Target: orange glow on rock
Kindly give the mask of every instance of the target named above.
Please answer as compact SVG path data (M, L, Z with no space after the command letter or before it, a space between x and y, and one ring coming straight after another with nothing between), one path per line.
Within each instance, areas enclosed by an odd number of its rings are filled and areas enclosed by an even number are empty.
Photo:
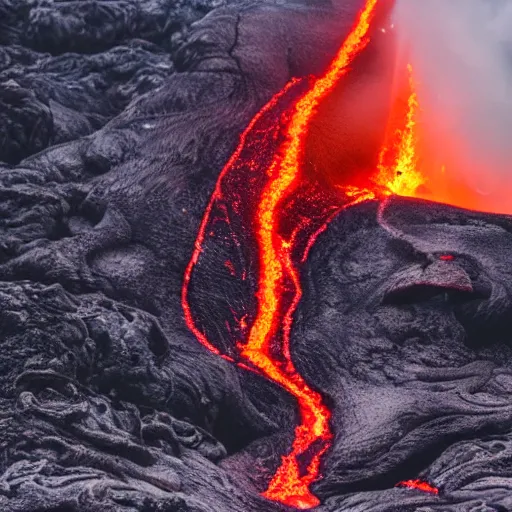
M309 485L318 478L321 455L326 451L332 436L329 425L330 411L323 403L321 395L309 387L292 363L289 348L289 335L292 316L301 296L298 271L293 265L291 244L279 236L279 205L293 190L300 177L300 171L303 160L304 144L308 126L319 104L331 91L346 72L351 61L367 45L370 22L375 12L377 0L368 0L356 23L326 73L314 82L305 95L296 102L285 135L285 141L267 173L271 177L262 195L256 217L259 252L259 263L258 312L250 331L246 345L240 345L241 354L261 370L267 377L278 383L296 397L302 422L296 428L292 451L282 458L282 462L264 494L267 498L300 508L308 508L318 505L319 501L309 490ZM286 358L286 366L282 367L272 359L271 342L281 323L283 284L286 278L291 279L295 290L293 300L284 317L283 346L282 351ZM297 457L319 442L321 447L316 452L306 469L305 474L301 474Z
M432 494L437 495L439 494L439 490L428 483L420 480L407 480L409 481L400 482L396 487L404 487L410 489L415 489L424 492Z
M215 230L210 230L209 225L217 202L230 201L239 210L243 210L247 203L236 196L234 184L240 175L245 183L245 188L253 191L257 206L254 212L254 237L258 252L257 312L244 342L236 342L240 358L236 363L259 373L279 384L297 399L300 419L290 453L282 457L282 461L263 495L269 499L302 509L318 506L319 500L309 490L309 485L319 477L321 457L329 448L332 437L329 424L330 412L323 402L321 395L310 387L296 369L291 359L290 346L290 333L294 313L302 294L298 264L304 261L310 248L318 235L341 207L346 206L338 194L324 198L314 184L306 181L302 172L305 140L309 123L315 114L320 103L347 72L349 64L368 45L370 25L379 0L367 0L364 8L359 14L355 25L324 75L312 81L310 85L281 117L282 129L281 140L267 167L262 167L263 158L245 157L252 145L266 147L266 140L280 140L276 128L263 126L265 117L298 83L293 81L264 107L243 133L238 148L222 171L202 221L192 257L186 269L182 291L182 304L187 325L205 347L214 353L234 362L232 357L223 355L196 324L189 300L191 278L204 249L205 240L215 236ZM361 193L354 188L346 196L352 205L368 196L368 191ZM282 226L291 220L296 226L288 235ZM309 205L309 211L297 221L298 213L305 203ZM314 204L319 211L316 216L310 207ZM255 180L253 187L246 186L249 179ZM262 180L266 183L259 191L258 187ZM244 319L244 328L249 324L248 319ZM232 265L224 265L230 273Z

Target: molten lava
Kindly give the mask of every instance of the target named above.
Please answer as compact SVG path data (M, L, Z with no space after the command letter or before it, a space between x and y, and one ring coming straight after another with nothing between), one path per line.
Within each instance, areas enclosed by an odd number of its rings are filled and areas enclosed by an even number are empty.
M304 141L308 126L319 104L347 71L347 66L367 44L371 18L374 14L377 0L368 0L356 24L324 76L315 81L310 90L297 102L285 135L286 141L267 172L271 178L261 198L257 215L257 227L260 256L258 299L258 313L252 327L246 344L241 346L241 354L263 371L266 375L289 391L297 398L302 422L295 430L295 438L291 453L284 457L264 496L294 506L305 508L317 505L319 501L309 492L309 486L318 476L321 455L326 451L331 437L329 425L330 412L323 403L320 394L311 389L296 370L291 360L289 346L289 334L293 313L301 297L298 272L292 260L294 241L283 239L279 234L279 204L293 191L300 176L300 170L303 163ZM281 305L286 277L292 281L295 292L284 318L283 352L286 357L286 367L282 367L272 359L270 343L281 322ZM297 457L304 453L320 440L320 447L306 469L306 474L301 475ZM316 230L309 234L309 238L315 238Z
M415 489L424 492L432 494L437 495L439 494L439 490L428 483L420 480L408 480L397 484L397 487L402 487L410 489Z
M301 422L296 428L291 452L283 459L263 496L300 508L310 508L320 503L309 490L309 485L318 477L321 457L328 448L332 436L329 425L330 412L323 402L320 394L308 386L293 364L290 351L290 332L293 314L301 297L298 265L307 258L307 252L318 235L342 205L338 200L324 200L313 184L301 183L305 134L319 104L348 70L348 66L369 42L370 23L375 13L378 0L368 0L352 30L325 74L312 82L311 86L294 103L281 119L285 125L281 143L266 168L251 159L244 162L243 152L250 144L247 139L277 103L295 86L293 82L271 100L253 120L242 136L239 147L222 172L202 222L193 255L186 270L182 294L182 303L187 324L202 344L211 351L232 361L233 357L222 354L197 325L189 303L189 291L192 275L204 248L206 233L216 206L220 201L227 201L238 171L242 168L246 177L256 169L266 182L259 192L258 187L260 182L255 179L253 188L258 194L253 220L255 241L258 250L259 276L256 294L257 312L245 341L237 343L242 362L279 384L297 398ZM303 215L295 228L288 234L285 226L297 215L293 205L314 204L321 213L316 216ZM361 194L353 189L351 203L362 201ZM239 214L246 204L233 198ZM298 459L302 456L309 460L305 468ZM230 263L225 265L232 275L234 266ZM293 202L294 197L302 197L304 201Z
M387 129L386 142L382 149L379 157L378 172L375 182L383 188L385 193L406 196L416 196L419 188L426 183L426 179L418 169L418 138L417 127L419 107L418 97L415 88L412 65L408 64L408 78L404 93L398 94L393 107ZM405 95L406 100L405 105L403 99Z
M308 487L319 477L321 458L331 443L330 413L319 392L311 388L295 367L291 354L290 335L294 313L301 298L300 269L316 239L341 209L360 202L394 194L413 195L425 181L417 169L416 142L416 116L419 109L410 67L406 108L396 108L390 119L386 144L381 152L377 172L366 188L349 184L336 186L336 190L326 190L304 171L305 140L311 122L320 104L348 71L349 66L368 44L371 24L380 0L367 0L354 26L324 75L314 80L293 80L256 115L242 135L237 149L221 172L201 224L192 256L186 269L182 291L182 304L187 325L201 344L213 353L241 367L255 372L277 383L296 398L300 417L290 452L282 459L263 496L297 508L309 508L320 504ZM207 251L210 243L220 243L225 250L234 249L239 254L249 247L254 253L258 271L254 292L256 302L254 312L229 307L231 317L220 319L230 335L222 337L216 327L209 332L201 317L193 313L190 297L193 292L195 275L210 264L200 265L209 254L221 254L222 250ZM230 256L215 263L224 268L226 281L241 279L250 285L249 264L240 269L240 263ZM223 351L217 346L230 336L233 345Z

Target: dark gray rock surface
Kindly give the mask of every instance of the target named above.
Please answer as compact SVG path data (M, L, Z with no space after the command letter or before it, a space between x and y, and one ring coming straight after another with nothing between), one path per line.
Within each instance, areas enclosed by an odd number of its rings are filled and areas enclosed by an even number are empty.
M252 116L292 77L321 72L349 27L360 2L243 4L223 1L117 0L0 0L0 359L0 511L77 511L268 512L287 509L259 496L290 443L296 410L294 400L278 387L207 352L185 326L180 300L181 283L203 212L218 175ZM324 459L321 480L312 487L322 501L321 512L484 512L512 510L512 353L510 348L512 313L512 221L508 217L477 214L415 201L394 200L384 212L386 224L377 222L377 204L364 204L342 213L319 239L303 272L304 293L292 335L294 361L307 380L324 394L333 411L334 444ZM440 487L439 497L394 486L398 481L420 477ZM207 299L213 312L226 299L214 292ZM455 260L440 265L439 254L455 254Z

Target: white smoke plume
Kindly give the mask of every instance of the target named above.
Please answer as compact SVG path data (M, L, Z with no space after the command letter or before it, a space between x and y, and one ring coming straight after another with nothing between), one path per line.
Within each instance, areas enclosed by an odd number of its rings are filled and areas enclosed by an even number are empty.
M512 193L512 0L397 0L394 23L399 40L411 60L418 85L418 90L428 130L438 134L435 147L442 148L448 139L456 140L463 149L464 156L459 159L456 172L464 172L464 179L483 194L500 194L505 184L509 185L508 191Z

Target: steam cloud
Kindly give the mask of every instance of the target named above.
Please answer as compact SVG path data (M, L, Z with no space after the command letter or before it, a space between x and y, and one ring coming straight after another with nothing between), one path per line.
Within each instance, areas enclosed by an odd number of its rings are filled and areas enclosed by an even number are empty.
M420 100L424 113L424 122L429 133L433 133L432 146L442 161L448 140L451 146L449 150L457 153L456 162L458 169L447 169L451 172L463 172L465 180L483 194L501 194L505 179L508 185L512 185L512 0L397 0L395 15L395 27L402 47L414 66Z

